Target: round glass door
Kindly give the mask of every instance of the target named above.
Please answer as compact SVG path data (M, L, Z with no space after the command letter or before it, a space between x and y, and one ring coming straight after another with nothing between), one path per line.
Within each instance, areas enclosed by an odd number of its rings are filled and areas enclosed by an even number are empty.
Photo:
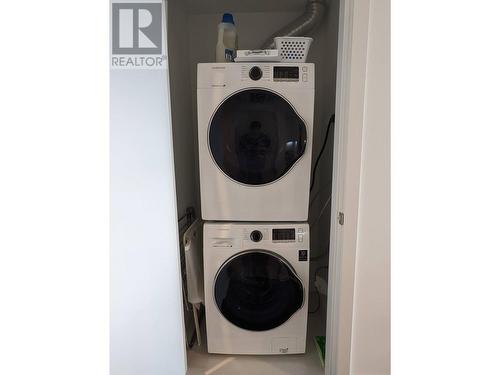
M305 150L307 137L305 124L290 104L281 96L269 90L257 89L249 89L235 93L224 101L218 108L212 118L209 130L209 147L212 155L219 168L228 176L234 180L244 184L253 185L260 185L272 182L283 176L296 162L303 154Z
M304 293L302 284L293 270L285 261L278 256L266 251L255 250L242 253L228 260L221 268L216 277L214 291L216 305L224 317L233 324L241 328L253 331L265 331L279 326L288 320L303 305Z

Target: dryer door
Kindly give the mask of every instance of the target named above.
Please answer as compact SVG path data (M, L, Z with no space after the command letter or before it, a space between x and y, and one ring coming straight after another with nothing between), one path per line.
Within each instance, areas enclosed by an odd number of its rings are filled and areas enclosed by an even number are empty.
M290 103L278 94L269 90L259 89L247 89L235 93L227 98L217 109L211 120L208 137L210 151L214 160L221 170L233 180L248 185L261 185L271 183L286 174L304 153L307 139L305 123L299 116Z
M277 255L263 250L251 250L236 255L228 260L217 273L214 284L214 297L219 310L226 319L238 327L253 331L263 331L272 329L279 326L285 322L298 310L302 307L304 300L304 290L303 285L290 265L283 259Z

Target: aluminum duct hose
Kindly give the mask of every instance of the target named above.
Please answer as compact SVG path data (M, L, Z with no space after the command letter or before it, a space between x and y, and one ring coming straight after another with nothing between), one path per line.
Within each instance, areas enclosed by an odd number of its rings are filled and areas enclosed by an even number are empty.
M279 36L304 36L314 28L321 20L324 14L326 6L325 0L308 0L306 7L305 13L289 24L278 31L263 44L262 49L271 49L275 48L274 37Z

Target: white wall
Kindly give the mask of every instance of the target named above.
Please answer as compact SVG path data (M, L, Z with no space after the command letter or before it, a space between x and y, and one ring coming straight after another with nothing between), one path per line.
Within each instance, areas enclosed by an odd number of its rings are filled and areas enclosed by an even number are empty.
M389 0L371 0L370 7L365 96L359 212L358 221L358 234L356 256L351 357L351 375L390 374L390 99L390 10Z
M110 375L151 375L184 374L186 370L184 327L183 323L180 270L172 139L167 70L110 70L110 214L111 218L110 235L110 286L111 290L110 311Z

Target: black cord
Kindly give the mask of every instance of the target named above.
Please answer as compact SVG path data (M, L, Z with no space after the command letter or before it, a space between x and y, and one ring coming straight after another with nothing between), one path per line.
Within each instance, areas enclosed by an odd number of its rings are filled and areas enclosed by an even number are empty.
M316 169L317 169L320 159L323 153L326 146L330 129L331 125L335 123L335 114L332 114L330 118L327 126L327 130L324 139L323 144L315 162L315 164L312 172L312 176L310 188L310 192L311 192L314 186L315 182Z

